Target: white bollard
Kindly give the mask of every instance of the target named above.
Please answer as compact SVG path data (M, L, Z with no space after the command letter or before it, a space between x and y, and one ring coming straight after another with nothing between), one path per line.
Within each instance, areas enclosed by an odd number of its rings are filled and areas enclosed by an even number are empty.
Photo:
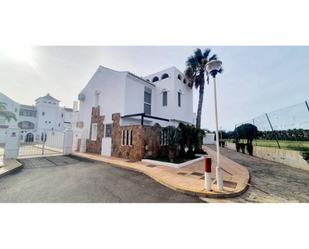
M204 187L207 191L211 191L212 190L211 187L211 158L207 157L205 157L204 162L205 170L205 174Z

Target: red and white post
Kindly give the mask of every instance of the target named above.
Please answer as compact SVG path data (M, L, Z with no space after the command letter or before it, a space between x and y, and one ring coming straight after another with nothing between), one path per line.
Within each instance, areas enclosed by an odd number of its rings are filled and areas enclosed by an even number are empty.
M205 174L204 187L207 191L211 191L211 158L207 157L205 157L204 162L205 170Z

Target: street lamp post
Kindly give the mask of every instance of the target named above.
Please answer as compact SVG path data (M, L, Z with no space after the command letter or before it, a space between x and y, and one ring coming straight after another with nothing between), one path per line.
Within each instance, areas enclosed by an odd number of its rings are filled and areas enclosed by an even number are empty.
M223 174L222 169L220 166L220 158L219 139L218 120L217 102L216 85L216 76L217 74L220 70L222 66L222 62L218 60L214 60L209 62L206 64L206 69L209 74L213 77L214 89L214 99L215 111L216 131L216 151L217 156L216 173L217 187L219 191L223 191Z

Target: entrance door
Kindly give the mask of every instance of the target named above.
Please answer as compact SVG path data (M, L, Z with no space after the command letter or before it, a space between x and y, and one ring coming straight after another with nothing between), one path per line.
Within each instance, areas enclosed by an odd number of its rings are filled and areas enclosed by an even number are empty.
M104 130L105 132L104 137L102 139L102 145L101 154L105 156L111 156L112 148L112 137L111 139L112 131L112 124L105 124Z

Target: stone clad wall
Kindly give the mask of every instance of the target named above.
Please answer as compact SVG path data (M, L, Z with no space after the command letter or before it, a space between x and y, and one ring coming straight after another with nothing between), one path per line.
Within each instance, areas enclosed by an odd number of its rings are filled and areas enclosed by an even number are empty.
M136 125L120 126L120 113L116 113L112 115L113 124L112 135L112 156L117 157L126 158L132 160L140 160L146 156L153 155L158 155L160 150L160 126L154 126L152 127L148 126ZM121 145L122 134L122 130L132 130L133 134L132 145Z
M100 116L100 106L98 106L92 108L91 118L90 131L90 135L86 142L86 152L91 153L101 154L102 140L102 139L104 135L104 116ZM97 137L96 141L92 141L91 139L92 131L91 126L93 123L97 123Z

